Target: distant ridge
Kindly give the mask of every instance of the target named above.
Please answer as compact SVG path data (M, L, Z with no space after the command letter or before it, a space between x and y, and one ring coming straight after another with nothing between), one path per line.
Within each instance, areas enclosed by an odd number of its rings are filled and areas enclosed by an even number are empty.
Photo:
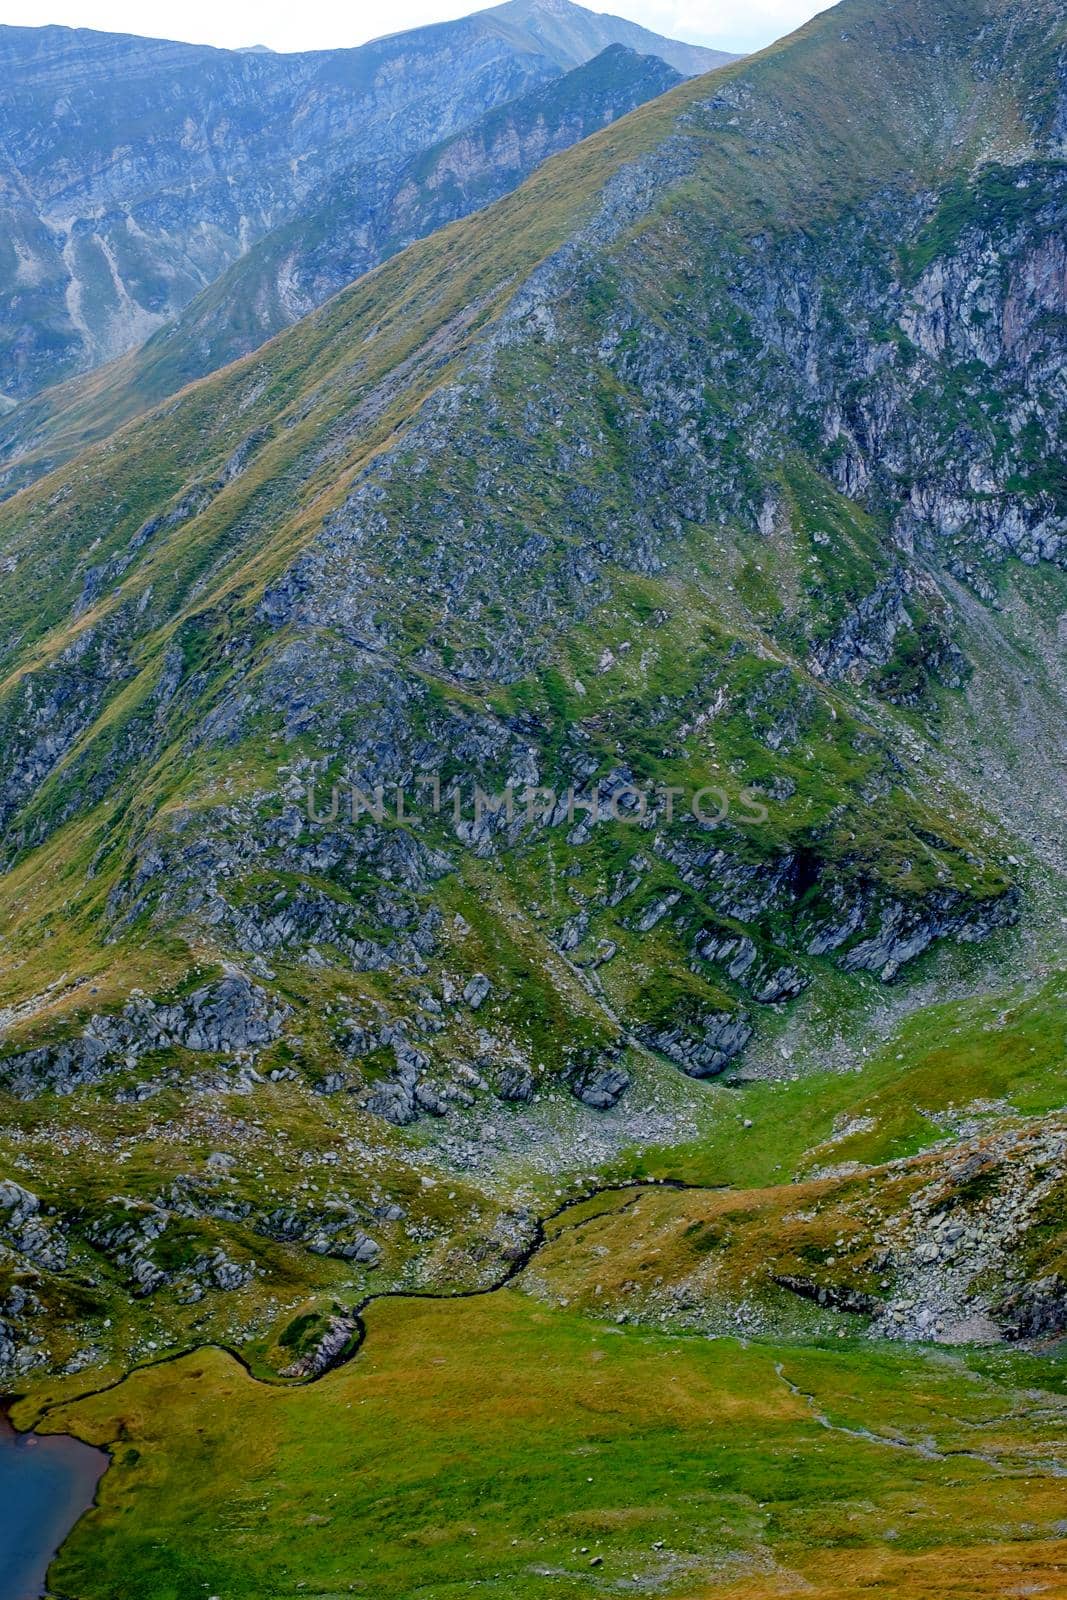
M25 480L53 456L62 434L66 416L79 415L78 438L103 437L122 419L252 350L415 239L486 204L515 187L540 162L681 81L680 75L658 57L638 55L618 43L566 74L492 110L469 127L411 158L362 162L318 188L294 217L269 232L144 345L93 373L68 381L26 403L0 430L0 446L14 456L19 440L33 436L39 456L16 464L11 484Z
M707 47L666 39L639 25L609 13L592 12L568 0L506 0L486 13L516 26L527 36L535 40L554 56L571 55L575 63L587 58L590 47L596 43L601 49L612 43L620 43L639 53L657 55L684 76L694 76L738 59L736 55Z
M527 0L340 50L277 53L261 46L229 50L85 29L0 26L0 240L0 413L61 379L98 367L146 341L265 234L294 216L317 187L359 162L405 159L474 123L487 112L591 59L613 42L660 57L686 76L728 59L723 54L665 40L622 19L601 16L564 0Z

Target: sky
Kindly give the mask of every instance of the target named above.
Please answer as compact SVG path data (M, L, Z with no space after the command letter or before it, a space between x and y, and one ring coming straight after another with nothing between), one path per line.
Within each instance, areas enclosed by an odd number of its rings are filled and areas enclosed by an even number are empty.
M387 6L378 0L303 0L294 6L293 0L205 0L0 0L0 23L36 26L52 23L183 40L232 48L260 44L283 51L351 46L385 34L462 15L481 8L478 0L391 0ZM600 0L588 9L612 11L668 36L742 52L760 48L825 8L828 0L644 0Z

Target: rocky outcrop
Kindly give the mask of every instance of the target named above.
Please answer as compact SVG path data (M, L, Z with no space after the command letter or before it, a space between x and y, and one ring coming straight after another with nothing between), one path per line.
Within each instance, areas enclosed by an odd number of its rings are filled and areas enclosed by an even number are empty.
M776 962L773 956L762 955L754 941L745 934L704 929L695 942L694 951L703 960L720 966L728 978L739 984L761 1005L779 1003L797 997L812 980L795 965Z
M281 1377L308 1380L316 1378L339 1363L360 1337L360 1324L357 1318L335 1314L328 1319L323 1333L310 1350L281 1370Z
M1067 1281L1059 1273L1051 1273L1015 1289L993 1308L993 1314L1006 1339L1037 1344L1054 1343L1067 1337Z
M43 1306L30 1287L22 1283L14 1283L0 1301L0 1372L6 1377L23 1375L46 1363L47 1355L39 1325Z
M44 1214L38 1196L10 1179L0 1180L0 1237L31 1264L49 1270L61 1272L68 1262L65 1239Z
M1018 893L1009 893L992 899L986 905L961 904L955 895L930 895L921 905L908 907L900 902L890 902L883 911L877 931L870 937L853 944L841 958L840 964L845 971L865 970L875 973L884 983L892 980L904 965L930 946L935 939L949 937L960 943L974 943L986 938L996 928L1010 925L1018 918ZM831 948L822 940L818 940L819 948Z
M234 975L196 990L181 999L162 1005L143 995L132 998L118 1015L94 1015L80 1032L69 1039L0 1057L0 1078L18 1098L30 1098L47 1090L63 1094L135 1064L147 1052L172 1048L214 1053L237 1052L252 1053L280 1037L288 1008L243 976Z
M599 1111L608 1110L617 1103L629 1087L631 1080L627 1071L608 1055L590 1059L583 1056L563 1069L563 1079L573 1095L586 1106Z
M833 1284L821 1284L809 1278L787 1273L771 1274L770 1281L803 1299L809 1300L820 1307L832 1309L859 1316L869 1317L878 1309L878 1302L874 1297L854 1288Z
M1045 1128L1036 1125L970 1141L944 1161L933 1180L919 1189L901 1217L889 1221L876 1237L887 1291L873 1323L875 1333L893 1338L990 1343L1002 1338L1039 1341L1059 1337L1065 1329L1063 1286L1057 1276L1034 1268L1034 1252L1048 1247L1041 1228L1067 1177L1067 1142L1063 1128L1055 1123Z
M718 1075L739 1055L752 1036L753 1028L745 1013L709 1013L696 1018L693 1022L674 1025L643 1024L635 1030L637 1038L646 1046L672 1061L691 1077L704 1078Z

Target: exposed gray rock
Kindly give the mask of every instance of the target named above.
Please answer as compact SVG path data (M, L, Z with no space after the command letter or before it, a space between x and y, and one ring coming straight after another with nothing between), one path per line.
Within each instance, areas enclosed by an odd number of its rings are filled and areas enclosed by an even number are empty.
M526 1103L532 1100L534 1093L534 1078L529 1069L520 1064L511 1064L503 1068L497 1081L497 1092L500 1098L506 1101Z
M563 1076L572 1094L584 1104L595 1110L606 1110L614 1106L629 1087L631 1081L628 1072L609 1058L602 1057L597 1060L580 1062L566 1069Z
M312 1351L283 1369L280 1376L293 1378L310 1379L318 1377L335 1365L359 1334L360 1326L356 1317L334 1316L330 1318L325 1332Z
M752 1035L753 1027L744 1013L707 1013L691 1024L663 1025L642 1025L635 1032L643 1044L665 1056L693 1078L704 1078L719 1074L745 1047Z
M463 988L463 997L468 1006L473 1010L477 1010L483 1003L491 991L491 982L483 973L475 973Z
M178 1047L198 1052L254 1051L280 1037L289 1008L243 976L235 975L203 987L178 1001L161 1006L148 997L134 996L118 1015L93 1015L81 1033L64 1042L37 1047L0 1058L0 1077L19 1098L31 1098L45 1089L64 1094L122 1068L133 1067L146 1052Z
M1018 895L1013 893L992 898L984 907L960 903L958 895L932 895L924 904L910 907L894 901L883 910L880 926L874 935L851 947L841 959L840 965L847 971L865 970L875 973L886 983L894 978L903 964L922 952L937 938L950 937L961 943L979 942L995 928L1010 925L1018 917Z
M67 1244L62 1231L43 1215L40 1200L35 1194L11 1180L1 1180L0 1185L0 1235L11 1247L36 1266L59 1272L67 1265Z
M1067 1141L1061 1126L1032 1124L968 1142L938 1170L936 1178L913 1194L905 1217L890 1220L877 1239L889 1288L872 1327L877 1336L909 1340L930 1339L948 1343L993 1343L1000 1339L1040 1341L1060 1337L1067 1325L1063 1282L1054 1272L1029 1281L1025 1275L1025 1249L1049 1199L1062 1186L1067 1169Z
M1007 1339L1038 1342L1062 1340L1067 1334L1067 1283L1062 1276L1054 1273L1022 1286L994 1309Z

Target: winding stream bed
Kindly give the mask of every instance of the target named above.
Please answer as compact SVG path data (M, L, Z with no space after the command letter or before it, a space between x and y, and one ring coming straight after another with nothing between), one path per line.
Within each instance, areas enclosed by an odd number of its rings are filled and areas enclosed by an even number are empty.
M0 1600L41 1600L49 1564L81 1515L93 1504L97 1485L108 1465L108 1454L67 1434L17 1433L0 1407ZM393 1289L370 1294L349 1311L355 1335L337 1360L302 1381L313 1382L358 1353L367 1335L362 1313L377 1299L459 1299L495 1293L518 1277L548 1241L547 1225L603 1195L635 1195L647 1188L714 1189L722 1186L693 1184L671 1179L651 1179L607 1184L569 1198L538 1222L526 1247L495 1281L473 1289L448 1291ZM271 1381L253 1373L240 1351L221 1345L256 1381ZM150 1366L177 1360L190 1353L189 1349L175 1349ZM129 1374L124 1375L77 1398L119 1387ZM54 1406L45 1406L42 1416Z

